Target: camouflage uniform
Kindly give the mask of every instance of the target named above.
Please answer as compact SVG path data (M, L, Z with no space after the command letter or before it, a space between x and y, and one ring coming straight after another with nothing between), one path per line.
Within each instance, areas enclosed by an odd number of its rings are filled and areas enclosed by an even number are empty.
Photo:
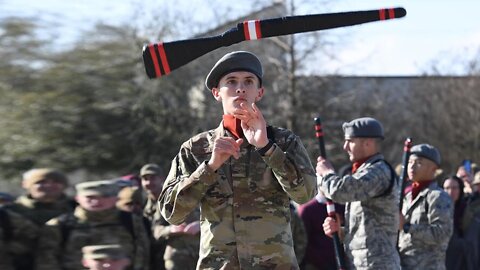
M13 264L11 260L11 256L7 253L7 246L3 238L3 230L0 226L0 269L5 270L13 270Z
M306 151L299 138L290 131L273 127L274 140L277 145L270 156L261 157L246 140L241 146L239 159L230 158L215 172L211 171L206 164L210 158L215 140L222 136L231 136L220 123L219 128L198 134L183 144L178 155L174 159L159 201L162 214L171 224L181 224L187 215L200 205L201 215L200 219L201 229L200 258L196 268L208 269L299 269L294 253L290 221L289 197L299 203L306 202L315 195L315 173Z
M82 252L82 247L90 245L105 244L119 244L125 247L127 254L132 254L134 269L149 269L148 265L149 251L149 242L143 222L139 216L128 213L132 218L133 233L135 238L121 222L119 217L121 212L115 208L98 212L89 212L78 206L73 214L61 217L55 218L47 222L42 230L39 243L39 249L36 259L37 269L42 270L69 269L74 270L83 269L81 264ZM67 237L64 232L65 225L70 227Z
M12 211L16 212L29 219L39 226L43 225L49 220L60 215L65 213L72 212L75 206L75 202L66 196L62 196L61 198L54 202L48 203L40 202L34 199L27 195L18 197L14 204L8 206Z
M165 264L165 269L170 270L182 270L195 269L199 257L200 237L200 233L195 235L183 234L172 234L168 231L164 231L164 235L160 235L160 237L166 239L166 247L164 256ZM198 209L193 212L184 220L188 224L192 222L199 221L200 215Z
M75 270L82 269L82 248L91 245L117 244L123 246L132 261L132 269L149 269L150 243L143 217L129 212L120 211L112 204L112 208L95 211L88 211L79 205L73 213L63 215L48 221L42 229L36 258L37 270ZM76 184L77 196L81 197L94 196L105 198L117 197L119 185L114 182L106 180L102 181L93 181Z
M319 187L327 197L339 203L346 203L345 210L345 235L344 240L348 269L400 269L400 263L396 245L399 222L398 210L399 190L398 183L394 182L391 192L387 193L393 179L390 167L384 162L382 154L376 154L363 163L353 175L348 175L341 178L333 173L319 179Z
M29 220L20 215L2 207L0 210L3 216L1 222L1 226L2 232L0 232L4 247L1 248L1 253L9 256L8 260L11 261L12 265L15 265L15 269L31 269L33 266L33 254L35 250L35 246L39 232L38 227Z
M433 269L438 270L445 269L446 251L448 243L453 231L453 205L450 196L434 182L421 191L412 202L412 192L407 193L403 201L402 213L405 217L405 222L411 224L407 232L400 231L399 244L399 248L401 259L402 269Z
M11 260L11 256L7 253L8 249L7 243L6 242L4 238L4 230L0 225L0 269L7 270L13 270L13 264Z
M166 239L159 237L166 232L163 231L168 231L168 226L170 225L161 215L159 211L157 211L157 206L156 201L149 198L144 208L143 212L143 216L150 220L151 226L151 232L154 238L152 245L151 254L151 268L157 270L161 270L165 269L165 262L163 258L165 253L166 243Z
M169 270L177 269L182 270L195 269L199 256L200 235L171 235L170 230L170 225L161 215L157 208L156 201L149 199L144 210L144 215L150 219L152 223L152 232L154 235L156 242L152 251L152 254L157 254L155 259L158 266L161 261L162 263L162 268ZM186 218L185 222L189 223L200 220L200 213L198 208Z

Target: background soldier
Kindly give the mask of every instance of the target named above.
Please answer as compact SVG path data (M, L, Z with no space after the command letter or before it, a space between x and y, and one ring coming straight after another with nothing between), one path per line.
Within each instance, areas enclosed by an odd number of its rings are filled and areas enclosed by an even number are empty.
M14 204L9 206L9 209L20 214L29 219L39 226L41 226L47 221L64 213L71 212L75 206L75 202L67 197L64 193L68 183L66 176L57 170L46 168L42 168L38 169L32 169L24 173L23 178L22 185L28 194L18 197Z
M177 269L182 270L195 269L199 251L199 232L200 228L199 223L199 211L194 211L186 219L184 223L179 225L170 225L161 215L157 208L157 200L163 186L164 180L164 176L163 172L159 166L155 164L146 164L140 171L142 181L142 185L147 193L147 204L144 210L144 214L152 221L152 229L156 241L152 253L158 258L154 258L156 267L160 267L169 270Z
M304 203L315 195L315 174L307 153L300 139L289 130L267 126L265 119L255 103L261 100L264 94L262 83L263 72L260 62L256 56L248 52L238 51L227 54L218 61L207 76L206 85L216 100L222 103L224 113L222 122L218 128L201 133L182 144L180 151L174 159L159 201L161 213L171 224L181 224L190 213L200 206L201 210L201 242L199 268L224 269L299 269L295 256L290 225L290 213L289 202L290 198L299 203Z
M344 150L348 153L350 161L353 162L351 175L347 175L342 178L335 173L331 164L322 157L318 157L317 168L319 189L329 198L339 203L346 203L345 210L345 229L344 240L348 269L400 269L400 263L396 245L398 226L398 209L399 193L395 172L380 153L380 144L384 137L383 127L380 122L372 118L367 117L356 119L342 125L345 136ZM339 229L339 225L333 218L327 217L323 226L326 234L330 236Z
M131 265L131 260L123 247L119 245L92 245L90 246L86 246L82 248L83 257L82 259L82 263L85 268L92 270L122 270L127 269L128 266Z
M5 242L3 234L4 234L3 229L0 225L0 269L7 270L14 270L11 256L7 253L8 248L6 243Z
M5 207L0 207L0 257L2 257L0 264L0 269L10 269L6 266L12 267L16 270L29 270L33 269L33 260L35 249L35 247L39 232L39 228L33 222L18 214L9 210Z
M90 245L107 244L121 244L132 259L132 269L149 269L149 239L141 216L118 210L115 206L117 200L118 186L114 181L100 181L84 182L76 185L77 194L76 199L79 205L73 213L63 215L48 221L42 230L39 245L39 249L36 260L38 270L54 270L58 269L67 270L77 270L82 268L82 247Z
M434 182L435 171L440 165L440 155L437 149L430 145L426 144L421 144L412 147L408 165L408 173L409 179L413 182L411 190L404 197L402 210L400 216L400 227L399 248L401 259L402 269L433 269L437 270L446 269L445 263L447 246L453 231L453 208L452 201L448 194Z
M139 215L143 215L143 204L142 191L139 187L133 186L127 186L122 188L118 194L118 200L116 204L117 208L123 211L128 212L134 213Z

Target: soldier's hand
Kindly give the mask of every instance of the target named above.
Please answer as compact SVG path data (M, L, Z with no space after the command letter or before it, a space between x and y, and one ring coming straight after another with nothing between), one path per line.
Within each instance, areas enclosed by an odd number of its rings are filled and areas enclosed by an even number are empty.
M200 223L199 221L195 221L195 222L190 223L185 227L184 231L186 234L195 235L199 233L200 231Z
M266 122L261 112L257 106L253 102L250 106L245 103L240 103L241 108L234 111L234 115L236 118L241 120L241 126L245 137L250 144L258 148L262 148L268 144L268 138L266 128Z
M317 175L322 177L330 173L334 173L334 169L330 162L327 160L320 156L317 159L316 171Z
M323 225L323 229L326 236L332 237L332 236L334 233L339 231L340 227L339 223L333 218L331 217L327 217L324 221Z
M208 162L208 166L214 171L220 168L225 161L232 156L237 159L240 157L240 147L243 142L243 139L239 139L235 140L230 137L220 137L215 140L213 147L212 156Z

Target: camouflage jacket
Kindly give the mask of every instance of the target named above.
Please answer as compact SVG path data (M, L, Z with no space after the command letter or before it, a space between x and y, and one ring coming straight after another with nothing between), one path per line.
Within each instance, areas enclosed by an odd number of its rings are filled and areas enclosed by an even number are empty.
M169 230L168 229L169 223L162 217L159 211L157 211L157 201L154 199L148 198L145 206L143 210L143 216L147 218L150 222L151 226L151 235L153 236L151 248L151 269L160 270L165 270L165 262L163 258L165 253L166 244L166 240L159 236Z
M0 269L5 270L13 270L13 264L11 256L8 254L8 250L7 241L5 241L4 236L4 230L0 225Z
M154 199L148 198L145 206L143 212L143 216L150 220L151 226L152 224L151 232L155 239L158 239L160 235L162 235L167 228L170 224L163 218L160 212L161 211L157 211L157 201Z
M170 223L179 224L183 222L187 215L200 205L201 215L200 219L201 227L200 260L197 267L201 269L272 269L299 269L295 257L290 226L290 215L289 198L299 203L304 203L315 195L315 173L307 153L299 138L290 131L278 128L273 128L276 147L271 155L267 157L260 156L252 145L245 141L241 148L240 159L229 158L216 172L211 171L206 164L210 158L215 139L221 136L232 136L220 125L217 129L208 131L193 137L182 145L179 153L174 159L159 201L162 214Z
M29 219L39 226L43 226L47 221L53 218L65 213L72 212L75 207L75 201L63 195L58 201L50 203L45 203L39 202L27 195L18 197L13 205L8 206L11 210L20 214Z
M407 233L401 231L399 239L399 248L402 265L402 269L433 269L437 270L445 269L446 251L449 240L453 232L453 204L449 195L445 192L434 182L419 193L413 202L411 192L407 193L403 201L402 213L405 217L405 221L411 224Z
M319 179L319 188L326 196L339 203L345 203L345 232L344 243L349 269L400 269L399 255L396 249L396 243L399 224L399 186L394 175L392 180L392 169L384 162L381 153L371 157L364 163L358 169L353 175L348 175L341 178L335 174L329 174ZM387 192L390 186L394 180L391 192Z
M153 247L152 252L156 252L155 256L158 261L157 264L161 261L166 263L166 269L194 269L197 261L198 261L199 245L200 241L199 234L195 235L179 234L172 234L170 231L170 225L161 215L159 211L156 211L157 203L149 199L144 209L144 215L151 218L152 224L152 229L156 242ZM198 208L186 218L185 223L190 223L195 221L199 221L200 215Z
M8 259L15 267L15 269L33 269L33 256L36 249L36 245L39 232L38 226L31 221L24 217L3 207L0 207L2 217L0 220L0 227L2 230L0 237L2 237L4 247L0 248L2 254L8 255Z
M40 237L38 251L36 255L36 270L75 270L84 269L82 266L82 247L89 245L108 244L118 244L122 245L130 256L133 266L127 269L149 269L149 249L150 243L142 217L125 212L131 219L131 227L129 230L122 222L120 216L120 211L116 209L111 209L98 212L89 212L77 206L74 213L61 216L48 221L42 229Z

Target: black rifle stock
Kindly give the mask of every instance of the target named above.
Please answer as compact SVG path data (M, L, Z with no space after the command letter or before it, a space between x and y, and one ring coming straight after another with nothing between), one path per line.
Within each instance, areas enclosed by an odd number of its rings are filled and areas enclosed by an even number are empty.
M399 206L399 212L402 213L403 203L404 194L408 178L407 174L408 168L408 164L410 153L411 148L413 143L412 139L408 136L404 142L403 154L402 159L402 171L400 177L400 185ZM400 235L400 230L397 235L397 249Z
M400 195L399 208L401 212L403 205L404 190L405 190L408 177L407 174L409 157L410 155L410 150L412 146L413 140L409 137L405 140L404 144L402 160L402 172L400 176L401 189L400 190Z

